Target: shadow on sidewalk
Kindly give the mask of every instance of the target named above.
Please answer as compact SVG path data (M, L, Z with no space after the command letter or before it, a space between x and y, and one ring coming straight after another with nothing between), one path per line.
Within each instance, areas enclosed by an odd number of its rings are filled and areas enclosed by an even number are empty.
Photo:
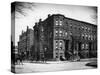
M86 66L94 67L97 68L98 66L97 65L97 61L93 62L91 62L86 64Z

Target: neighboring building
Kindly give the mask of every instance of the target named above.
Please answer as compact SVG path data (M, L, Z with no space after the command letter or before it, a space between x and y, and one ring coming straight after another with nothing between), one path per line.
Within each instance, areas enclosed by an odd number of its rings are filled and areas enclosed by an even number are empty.
M68 18L63 15L59 14L56 14L52 15L48 15L48 19L47 17L44 21L41 21L41 18L38 23L35 23L34 30L34 38L35 54L36 54L35 57L36 60L42 60L42 58L46 58L46 60L61 60L61 58L66 58L68 60L73 59L82 58L97 57L97 25L91 24L86 22L80 21L74 19Z
M28 60L29 59L33 59L34 57L33 58L33 53L31 53L35 50L33 49L34 47L33 48L34 44L33 41L34 37L33 30L31 29L27 26L27 28L26 32L22 31L22 33L19 37L18 48L18 53L20 54L24 53L23 54L26 56L23 58Z
M15 50L14 53L17 54L18 54L18 46L15 46Z

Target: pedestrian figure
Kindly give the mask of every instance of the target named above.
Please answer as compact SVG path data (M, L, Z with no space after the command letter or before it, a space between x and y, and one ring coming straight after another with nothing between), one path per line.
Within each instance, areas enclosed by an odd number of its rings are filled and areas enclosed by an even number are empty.
M46 61L44 56L43 54L42 58L41 58L43 63L47 62Z
M20 64L24 65L23 64L23 55L21 53L19 60L20 60Z
M17 58L15 60L16 64L20 65L21 63L23 66L22 55L20 53Z

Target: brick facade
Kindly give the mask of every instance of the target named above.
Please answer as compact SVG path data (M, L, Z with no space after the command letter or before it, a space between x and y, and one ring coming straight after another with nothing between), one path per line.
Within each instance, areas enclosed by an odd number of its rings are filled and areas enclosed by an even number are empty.
M34 45L33 41L34 37L33 34L33 30L31 29L29 29L28 25L27 28L26 32L22 31L22 33L19 38L18 47L18 53L24 53L25 56L24 59L29 59L33 58L33 54L32 53L34 49L32 49Z
M91 24L86 22L80 21L74 19L68 18L63 15L59 14L55 14L53 15L48 15L48 17L43 21L40 19L38 23L35 23L34 30L34 38L35 52L36 56L35 54L35 59L40 60L45 57L45 59L50 60L61 60L61 58L67 59L68 60L80 58L84 58L95 57L97 56L97 25Z

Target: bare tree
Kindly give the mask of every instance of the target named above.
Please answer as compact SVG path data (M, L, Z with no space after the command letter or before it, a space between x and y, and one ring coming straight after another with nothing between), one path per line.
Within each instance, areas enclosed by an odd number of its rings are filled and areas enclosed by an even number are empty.
M16 12L24 16L25 16L28 14L24 11L25 9L32 10L34 9L31 7L35 6L34 3L24 2L14 2L12 3L11 4L11 13L16 13Z
M95 22L96 24L97 20L98 17L97 16L98 12L97 7L92 7L93 10L94 8L94 15L90 15L91 21Z

